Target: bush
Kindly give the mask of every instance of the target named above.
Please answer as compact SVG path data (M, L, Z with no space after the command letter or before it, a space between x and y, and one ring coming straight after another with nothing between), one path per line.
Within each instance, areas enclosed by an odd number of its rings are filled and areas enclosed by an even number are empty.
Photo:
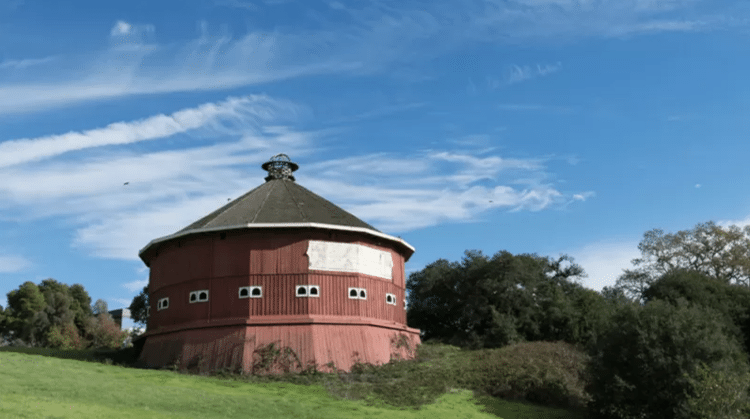
M691 304L707 307L724 315L727 321L733 325L732 333L736 335L744 345L746 349L750 349L750 330L747 326L750 318L750 290L747 286L741 285L724 283L703 273L689 270L676 270L663 275L646 289L643 294L645 301L662 300L675 304L678 299L684 299Z
M585 389L588 377L586 371L589 360L588 355L569 344L562 342L527 342L493 350L481 350L472 352L468 358L469 362L461 376L461 385L495 397L514 400L521 400L551 406L581 408L587 404L590 398Z
M109 314L105 312L87 319L86 328L90 338L92 347L98 349L114 349L122 347L128 336L128 331L122 331L118 325L113 320Z
M73 349L77 350L85 348L86 342L81 337L75 324L71 323L67 323L61 326L56 325L50 328L46 338L49 347L57 349L69 350Z
M729 327L721 314L707 308L688 304L685 300L678 300L676 306L660 301L652 301L642 308L635 306L624 306L615 315L610 330L604 335L594 351L591 365L592 379L589 390L593 397L590 410L598 417L605 419L667 418L684 419L696 417L695 400L702 400L702 394L707 394L710 379L733 381L733 376L744 377L747 370L746 357L737 341L728 332ZM740 399L746 396L744 387ZM707 375L702 378L701 367Z
M745 372L712 369L704 364L697 368L695 377L689 377L691 384L690 396L687 401L690 410L696 418L737 419L742 419L750 416L750 406L748 402L747 391L750 376Z

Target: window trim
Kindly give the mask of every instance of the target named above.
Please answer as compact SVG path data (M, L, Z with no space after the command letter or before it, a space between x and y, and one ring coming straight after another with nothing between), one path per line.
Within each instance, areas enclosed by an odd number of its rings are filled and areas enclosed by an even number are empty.
M390 293L386 293L386 304L388 304L396 306L397 304L397 300L395 294ZM389 298L390 296L390 300L389 302Z
M238 292L238 298L240 299L253 298L261 298L263 297L262 286L242 286L244 287L239 287ZM247 289L248 295L244 296L241 295L243 289ZM256 290L256 289L260 291L260 295L253 295L253 291Z
M165 297L160 299L157 301L157 311L159 311L170 308L169 307L169 297ZM164 303L166 302L166 307L164 307Z
M367 290L364 288L349 287L347 290L347 295L349 299L354 299L367 300ZM352 296L351 294L353 290L356 292L356 296ZM364 293L364 296L362 296L362 293Z
M208 289L205 289L201 290L190 291L188 302L191 304L204 302L208 302L210 297ZM206 294L206 298L201 300L200 295L202 293L205 292ZM192 296L196 296L195 300L193 300Z
M298 298L318 298L320 295L320 285L295 285L295 296ZM299 290L301 289L305 289L305 294L300 296ZM311 294L311 290L316 290L316 294Z

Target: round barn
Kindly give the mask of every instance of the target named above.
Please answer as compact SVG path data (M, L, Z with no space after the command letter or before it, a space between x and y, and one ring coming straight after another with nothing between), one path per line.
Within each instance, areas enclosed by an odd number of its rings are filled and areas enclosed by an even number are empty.
M153 240L138 254L150 269L148 325L141 360L151 367L176 366L204 371L225 368L247 372L255 371L275 348L304 367L313 363L323 370L330 368L349 370L355 362L386 363L392 359L412 357L420 339L418 330L406 326L404 263L415 250L402 239L385 234L328 201L296 183L292 174L299 166L281 153L261 166L268 171L266 182L174 234Z

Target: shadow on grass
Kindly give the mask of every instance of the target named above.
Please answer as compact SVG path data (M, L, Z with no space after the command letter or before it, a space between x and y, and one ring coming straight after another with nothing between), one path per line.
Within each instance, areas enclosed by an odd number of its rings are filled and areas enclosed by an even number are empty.
M35 355L65 359L69 359L90 362L98 362L102 363L126 366L136 368L140 367L138 359L142 345L121 349L97 349L69 350L35 347L16 347L10 346L0 347L0 352L13 352L31 355Z
M537 419L541 418L550 419L587 419L586 411L582 410L577 411L570 409L555 408L536 405L524 402L505 400L490 396L475 396L477 403L483 407L483 411L505 419Z

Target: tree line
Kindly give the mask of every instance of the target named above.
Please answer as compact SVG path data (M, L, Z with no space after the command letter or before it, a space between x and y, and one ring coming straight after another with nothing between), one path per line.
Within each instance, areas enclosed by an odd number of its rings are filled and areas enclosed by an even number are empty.
M583 348L589 355L589 392L592 398L589 408L592 417L605 419L668 418L750 418L748 353L750 348L750 228L722 227L710 222L697 225L692 229L670 234L658 229L646 232L639 246L642 255L618 279L616 284L599 292L585 288L580 283L586 272L568 256L553 258L530 254L514 255L503 250L490 257L477 251L467 251L461 261L451 262L441 259L410 275L406 285L409 292L407 318L409 326L421 329L424 341L434 340L467 348L495 348L522 341L565 341Z
M22 284L7 294L8 307L4 308L0 305L0 342L17 346L31 346L67 349L108 348L119 348L127 336L127 332L122 331L109 314L106 302L100 299L92 305L90 295L80 283L69 286L52 279L46 279L37 284L29 281Z

